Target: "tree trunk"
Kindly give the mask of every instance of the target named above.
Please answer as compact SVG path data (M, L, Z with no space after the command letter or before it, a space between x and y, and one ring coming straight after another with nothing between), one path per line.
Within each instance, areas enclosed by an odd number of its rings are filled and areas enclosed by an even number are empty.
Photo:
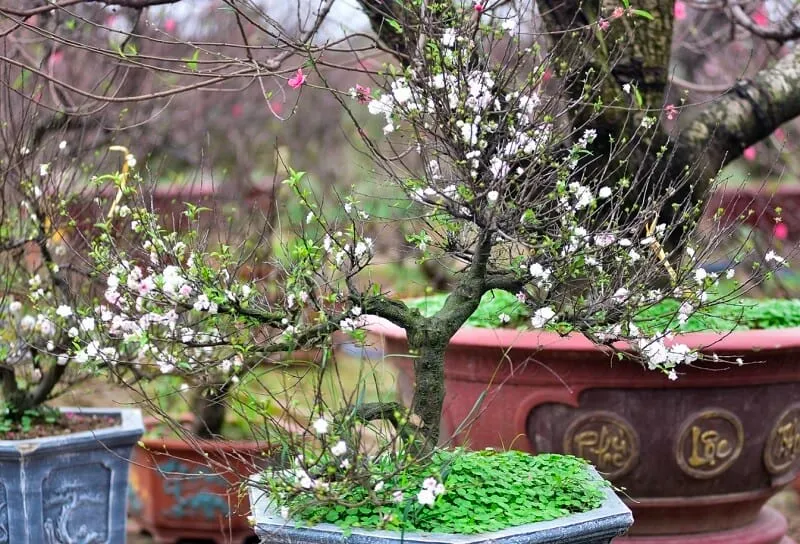
M199 392L193 400L192 406L195 419L192 426L192 430L198 437L207 439L219 437L221 433L225 418L225 402L228 388L226 384L219 387L209 387Z
M408 334L408 342L410 354L414 357L414 365L416 385L414 397L412 403L412 412L421 418L422 422L421 429L428 446L434 446L438 443L440 436L440 420L445 397L444 368L445 352L450 339L442 328L429 322L428 326Z

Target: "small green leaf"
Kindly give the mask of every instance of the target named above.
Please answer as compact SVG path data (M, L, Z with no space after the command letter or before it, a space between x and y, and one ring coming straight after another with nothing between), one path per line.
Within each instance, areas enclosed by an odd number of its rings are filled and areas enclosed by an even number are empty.
M196 72L198 69L199 49L195 49L193 54L191 58L185 58L183 59L186 63L187 68L192 72Z
M637 16L642 17L649 20L654 20L654 17L648 11L640 9L634 9L630 12Z

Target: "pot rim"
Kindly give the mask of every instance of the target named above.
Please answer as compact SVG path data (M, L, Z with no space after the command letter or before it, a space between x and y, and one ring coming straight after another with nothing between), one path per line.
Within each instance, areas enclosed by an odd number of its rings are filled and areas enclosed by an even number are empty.
M133 444L142 436L144 428L141 410L132 408L113 408L58 407L61 412L89 415L101 415L116 416L120 418L119 423L109 427L58 435L18 440L0 440L0 459L17 459L28 456L41 455L67 447L72 450L103 448L109 448Z
M451 339L450 345L454 347L469 348L484 347L506 349L541 350L553 352L596 352L604 348L596 344L581 334L571 334L562 336L554 332L539 330L522 331L513 329L485 328L462 326ZM720 333L714 332L696 332L676 334L673 338L665 341L666 345L683 344L706 353L739 353L781 351L800 351L800 326L790 328L758 330L743 330ZM367 316L367 330L397 340L403 340L406 336L405 330L385 319L374 316ZM614 346L624 350L625 344L619 343Z

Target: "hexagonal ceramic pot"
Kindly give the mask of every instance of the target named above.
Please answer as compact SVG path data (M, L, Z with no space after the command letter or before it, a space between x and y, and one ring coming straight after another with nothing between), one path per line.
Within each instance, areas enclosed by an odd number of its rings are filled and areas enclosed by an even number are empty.
M0 544L117 544L125 542L126 498L128 479L128 462L132 448L144 432L140 410L122 409L63 408L63 412L117 416L121 422L116 426L64 435L24 440L0 440Z
M309 527L297 527L281 518L269 504L269 500L264 491L251 487L250 496L252 513L255 519L255 531L262 544L490 544L609 544L615 537L624 534L633 523L632 513L609 487L605 492L606 497L602 505L592 511L572 515L555 520L529 524L494 532L474 535L460 535L436 533L403 533L374 530L353 529L350 535L345 536L341 529L331 524L320 524Z

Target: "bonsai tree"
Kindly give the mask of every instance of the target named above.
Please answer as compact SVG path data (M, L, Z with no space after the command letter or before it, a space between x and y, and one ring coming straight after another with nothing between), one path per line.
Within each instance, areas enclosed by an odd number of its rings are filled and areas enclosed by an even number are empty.
M371 259L374 241L362 234L365 218L355 194L344 197L347 227L321 217L298 172L287 181L308 208L309 233L291 251L283 305L250 301L226 269L227 255L214 255L214 266L194 253L181 260L174 241L144 209L135 210L132 231L157 254L149 269L108 248L108 238L94 249L95 264L111 281L109 289L123 284L134 293L143 283L159 294L157 307L199 313L203 341L171 344L176 349L220 347L207 362L228 362L243 372L269 353L313 345L339 330L356 332L364 314L375 314L406 329L415 360L417 386L412 412L421 418L420 431L430 445L436 442L443 395L443 354L448 342L489 290L500 289L516 294L531 310L533 326L580 332L612 350L623 340L646 365L675 378L680 364L692 362L698 355L663 341L672 331L642 333L631 321L644 308L670 296L681 299L681 319L703 307L718 278L696 265L713 250L724 224L711 227L716 237L691 238L713 181L722 167L796 113L793 53L708 105L665 104L674 3L602 6L564 3L538 6L546 33L532 41L530 14L484 2L460 6L446 2L360 3L382 47L396 59L373 77L379 92L362 85L337 90L326 83L324 47L311 43L334 2L324 2L293 44L308 55L305 66L283 69L291 49L278 46L274 56L242 71L237 60L222 56L222 70L205 66L201 48L187 70L197 81L144 96L85 96L99 102L137 101L174 95L261 73L285 73L289 90L302 92L316 77L353 120L358 107L382 117L387 142L378 142L362 127L362 145L384 176L420 205L429 228L409 237L431 260L446 255L462 262L451 294L438 314L426 317L375 287L364 288L356 281ZM177 367L179 353L150 348L140 333L127 339L163 370ZM4 15L23 21L64 9L53 4L34 8L1 8ZM269 4L231 5L233 16L252 22L269 15ZM147 298L132 297L120 320L148 314ZM168 289L173 276L192 293L178 306ZM125 62L145 62L150 70L168 70L158 59L137 59L109 50ZM262 30L264 40L288 38L277 20ZM680 130L667 131L661 121L685 117ZM105 2L142 9L151 2ZM174 329L180 318L149 323ZM775 28L772 37L789 39L793 34ZM243 36L244 50L260 47ZM780 264L784 258L770 253L771 264Z
M300 172L291 169L284 183L307 212L275 265L286 270L277 300L235 275L236 257L230 247L208 248L196 227L183 235L161 224L160 218L141 205L135 157L125 158L132 171L100 177L115 194L90 246L92 275L106 285L101 301L85 297L74 313L93 320L95 327L76 331L65 360L119 370L134 377L181 374L226 392L261 370L271 355L303 348L322 349L324 367L333 357L336 334L364 342L368 314L405 328L417 378L408 410L393 402L366 403L360 394L345 395L342 407L315 393L306 420L262 412L259 422L285 444L285 458L295 471L289 487L301 498L286 508L332 504L325 491L343 481L367 493L347 500L391 504L399 487L386 494L376 477L424 460L442 469L440 419L444 397L444 356L449 340L494 289L509 292L529 309L531 327L582 334L617 356L632 359L672 380L701 354L671 339L673 328L637 325L641 312L666 299L678 299L677 322L726 297L717 292L720 276L699 266L729 228L715 218L697 230L706 197L722 166L792 113L793 64L783 59L739 89L706 106L680 130L667 130L662 123L692 110L685 104L664 104L672 5L543 6L541 19L550 29L534 42L527 34L526 19L490 3L419 2L363 4L381 44L394 56L370 83L337 89L326 79L326 48L310 42L333 2L324 2L310 26L295 40L265 25L263 38L283 43L269 60L252 58L244 69L238 59L208 60L215 55L199 48L190 68L198 83L162 90L160 97L283 70L286 93L304 93L315 85L330 93L359 130L358 149L372 158L382 181L402 189L426 228L408 236L426 260L452 259L458 262L454 283L441 309L427 316L368 278L377 243L367 229L371 219L358 193L342 194L340 214L328 215ZM365 455L363 425L380 418L395 428L378 446L388 457ZM769 251L766 266L743 272L750 283L784 262L782 256ZM422 507L442 495L438 479L416 492ZM28 10L3 8L6 15L23 18L60 9L57 4ZM357 123L360 109L379 118L383 135ZM259 6L233 6L231 15L258 22ZM302 65L284 70L292 51L306 57ZM154 70L170 70L155 59L135 56ZM192 223L204 212L189 205L185 214ZM262 48L243 37L242 48L252 54ZM751 113L760 107L770 112L756 124ZM122 247L114 237L123 229L130 243ZM281 404L281 396L267 392L268 400ZM288 492L273 480L275 492ZM280 431L289 426L300 437ZM145 98L117 96L113 101ZM658 40L644 38L663 31Z

